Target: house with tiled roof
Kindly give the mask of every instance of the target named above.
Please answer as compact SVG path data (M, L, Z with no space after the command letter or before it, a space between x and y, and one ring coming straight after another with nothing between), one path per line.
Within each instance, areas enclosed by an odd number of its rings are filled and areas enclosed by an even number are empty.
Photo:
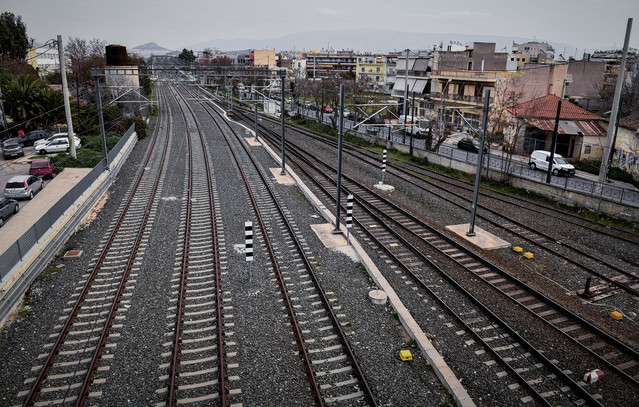
M514 147L515 153L527 155L536 150L550 150L559 101L562 101L559 119L557 140L555 152L563 156L569 161L598 160L602 157L607 131L600 122L600 117L576 105L551 94L506 109L510 116L510 127L507 132L510 144Z

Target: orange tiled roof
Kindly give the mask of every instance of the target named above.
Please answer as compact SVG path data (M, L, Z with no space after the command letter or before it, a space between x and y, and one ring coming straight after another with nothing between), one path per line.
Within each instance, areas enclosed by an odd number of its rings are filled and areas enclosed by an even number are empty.
M557 108L560 98L554 95L548 95L541 98L536 99L508 108L507 111L516 116L522 117L555 120L557 112ZM560 116L560 120L599 120L600 117L566 100L562 100Z

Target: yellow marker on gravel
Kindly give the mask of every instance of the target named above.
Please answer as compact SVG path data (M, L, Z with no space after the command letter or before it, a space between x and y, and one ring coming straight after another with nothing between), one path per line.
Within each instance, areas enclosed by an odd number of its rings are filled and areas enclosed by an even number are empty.
M401 350L400 353L400 357L402 361L405 361L412 360L412 355L410 351L411 350Z

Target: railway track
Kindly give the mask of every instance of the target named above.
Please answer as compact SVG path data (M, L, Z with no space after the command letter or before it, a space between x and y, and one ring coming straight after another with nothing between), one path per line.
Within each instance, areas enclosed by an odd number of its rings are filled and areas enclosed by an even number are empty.
M103 395L99 388L106 380L99 375L104 371L108 371L109 351L117 346L117 340L123 322L126 318L126 307L120 308L120 304L128 304L128 299L135 287L135 278L145 251L141 247L148 238L147 231L153 225L157 203L156 196L162 187L163 169L168 148L171 124L169 120L163 125L157 125L145 162L129 195L120 207L119 216L112 223L103 240L103 244L92 261L93 265L79 285L64 314L59 317L61 323L55 327L56 331L50 335L52 342L46 345L38 358L43 362L31 369L37 375L29 378L24 382L29 389L19 393L18 397L25 406L38 405L68 404L83 405L88 400L96 401ZM155 144L160 144L160 148L154 149ZM160 131L161 126L165 128L165 132Z
M633 350L570 312L509 275L425 224L415 217L395 206L390 205L385 199L347 178L345 188L356 195L361 208L368 208L366 217L376 214L374 219L364 219L359 226L372 238L401 264L405 270L420 270L424 263L447 275L441 268L449 265L462 268L464 273L477 277L484 283L535 317L554 327L555 331L580 347L582 352L595 358L597 365L605 366L633 386L637 386L637 353ZM326 198L331 200L335 196L333 168L330 174L307 173L308 179L325 183L321 188ZM589 404L598 404L598 395L584 395L582 391L583 385L578 377L574 379L564 376L564 381L578 394L585 397ZM532 391L533 397L542 400L560 393L566 393L566 385L557 385L558 391ZM308 164L312 159L310 154L297 151L297 166L301 157ZM514 338L512 331L497 335L497 338ZM435 265L431 258L434 249L441 257ZM475 322L491 321L483 315L471 319ZM468 310L460 309L451 314L466 315ZM555 362L546 360L543 365L551 369ZM515 341L517 347L526 342L523 338ZM519 383L527 383L532 379L519 379ZM468 329L468 332L479 331L485 328ZM295 151L296 147L290 143L288 149ZM394 230L402 230L406 238ZM421 277L412 277L417 282L421 281ZM380 229L365 226L375 224ZM510 355L504 359L517 360ZM272 144L277 147L277 140L273 139ZM532 366L538 366L540 362L535 362ZM521 371L521 366L513 368ZM315 163L326 167L324 163ZM416 247L416 241L422 242ZM418 283L426 287L427 283ZM453 281L453 277L445 277ZM423 253L429 253L426 258Z
M307 375L316 405L378 405L341 327L340 307L336 305L331 293L323 289L302 238L293 220L282 205L278 194L261 167L255 160L236 130L225 122L234 137L224 137L244 182L271 266L278 283L282 297ZM212 119L221 112L217 109L206 109Z
M176 295L172 302L167 319L175 319L167 336L172 336L173 340L164 344L169 350L163 355L169 360L160 366L160 370L169 372L158 379L166 385L156 390L156 394L165 399L155 404L172 406L178 404L217 403L225 407L230 392L227 388L223 309L221 294L219 244L217 232L215 200L216 186L210 170L209 159L200 125L193 112L177 90L171 88L171 92L177 104L186 127L187 157L187 169L184 183L185 187L180 222L179 234L182 238L176 251L173 288ZM206 169L196 172L196 167Z

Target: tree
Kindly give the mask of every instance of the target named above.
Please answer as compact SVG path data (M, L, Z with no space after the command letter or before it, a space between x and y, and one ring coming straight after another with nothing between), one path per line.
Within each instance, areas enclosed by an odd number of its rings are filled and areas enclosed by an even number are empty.
M7 12L3 12L0 16L0 59L3 63L7 60L12 61L23 61L27 54L32 41L28 39L25 25L22 21L20 16L16 17L13 13Z
M5 112L7 116L11 117L15 125L28 130L35 127L35 123L31 121L42 112L40 97L46 85L40 80L31 76L20 76L10 75L0 79L0 87L2 90Z
M185 47L182 52L178 55L178 58L183 60L189 63L194 62L196 58L194 52L191 50L187 50Z
M91 69L106 66L105 51L106 42L98 39L93 39L89 41L75 37L71 37L65 47L65 56L69 63L68 67L72 74L68 76L70 86L76 85L78 88L75 93L86 95L93 95L95 83L91 74Z

